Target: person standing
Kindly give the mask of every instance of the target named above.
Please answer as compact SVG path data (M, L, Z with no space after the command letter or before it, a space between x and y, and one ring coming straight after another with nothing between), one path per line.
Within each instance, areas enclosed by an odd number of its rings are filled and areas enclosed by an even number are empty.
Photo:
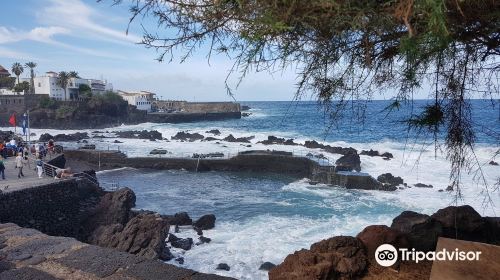
M18 178L24 177L23 171L24 163L23 157L22 153L18 153L18 154L15 160L16 166L17 169L18 167Z
M41 180L42 177L43 171L43 163L42 156L40 155L38 155L36 162L36 167L38 172L38 176Z
M2 175L2 179L5 180L5 169L4 160L3 156L0 155L0 174Z

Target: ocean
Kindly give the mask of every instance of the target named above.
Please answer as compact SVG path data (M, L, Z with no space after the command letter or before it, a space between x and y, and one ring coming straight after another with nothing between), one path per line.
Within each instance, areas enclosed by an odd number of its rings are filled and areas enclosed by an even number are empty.
M297 155L323 153L331 163L341 156L299 146L264 145L256 143L272 136L291 138L298 143L313 140L334 146L353 147L359 151L372 149L393 154L394 159L387 161L379 157L361 156L361 169L374 177L389 172L404 179L410 186L416 183L433 184L433 188L407 188L392 192L351 190L323 185L309 185L306 179L295 179L282 174L270 174L223 172L194 173L181 170L148 170L126 169L98 172L99 180L105 183L115 183L132 188L137 196L137 208L156 211L162 214L173 214L184 210L194 219L211 212L217 216L216 229L204 231L206 236L212 239L212 243L196 246L185 252L173 249L174 253L185 258L182 265L173 260L168 263L200 271L235 277L241 279L267 279L267 272L258 270L260 264L267 261L278 264L288 255L323 239L338 235L355 235L368 225L375 224L390 225L393 219L403 211L409 210L430 214L441 208L451 205L471 204L481 215L496 216L500 215L500 191L492 192L490 203L485 203L484 183L477 178L478 172L463 173L463 196L458 199L451 193L444 191L450 182L450 164L446 158L444 145L436 148L432 136L408 131L403 120L420 111L428 101L418 100L389 114L384 110L390 102L378 101L360 103L350 108L338 123L332 124L321 106L314 102L241 102L251 107L249 116L241 119L179 124L152 124L129 125L99 130L110 136L113 130L158 130L168 139L180 131L197 132L206 136L213 136L205 131L218 128L222 134L216 138L223 138L231 134L236 137L254 136L250 144L219 142L150 141L146 140L111 138L89 140L100 149L120 149L130 156L147 156L151 150L158 148L169 150L171 156L190 156L194 153L222 152L228 157L244 150L269 149L290 151ZM500 156L493 158L499 147L500 126L498 101L471 100L476 140L475 151L478 163L490 190L500 175L500 167L487 164L493 159L500 162ZM193 237L196 241L196 233L189 228L181 227L180 237ZM53 134L77 132L33 129L37 135L46 132ZM227 263L231 268L230 272L216 270L217 263ZM444 132L439 132L437 142L442 144ZM67 147L78 147L76 143L62 143ZM366 110L357 111L361 105ZM124 142L117 145L114 140Z

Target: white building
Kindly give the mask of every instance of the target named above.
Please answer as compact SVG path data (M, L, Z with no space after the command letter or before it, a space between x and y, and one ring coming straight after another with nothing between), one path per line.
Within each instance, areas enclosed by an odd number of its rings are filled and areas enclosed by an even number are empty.
M133 92L127 92L119 90L118 89L118 94L130 105L136 106L138 110L144 110L150 112L152 107L152 102L154 99L155 94L150 92L145 91Z
M71 78L68 83L66 93L63 88L58 85L58 73L54 72L48 72L44 75L35 77L34 82L35 94L48 94L52 98L59 100L73 100L78 98L79 89L80 85L86 85L90 87L93 94L101 94L107 91L112 91L113 87L111 83L107 83L107 81L93 79L75 78ZM22 78L21 82L25 81L30 82L30 78Z

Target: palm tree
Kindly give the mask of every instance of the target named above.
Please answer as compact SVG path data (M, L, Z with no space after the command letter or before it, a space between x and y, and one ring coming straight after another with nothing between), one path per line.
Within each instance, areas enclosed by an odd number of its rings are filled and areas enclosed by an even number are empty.
M12 71L17 77L17 82L19 85L20 81L19 76L23 73L24 69L22 65L18 62L15 62L12 66Z
M35 93L34 82L35 73L34 75L34 68L38 65L34 62L27 62L29 63L25 63L25 67L29 68L30 70L30 93L33 94Z
M80 78L79 74L77 74L79 73L75 71L71 71L67 74L72 78Z
M67 93L66 95L67 88L70 78L69 73L64 71L62 71L58 73L58 77L57 84L58 85L64 90L64 99L66 102L67 98Z

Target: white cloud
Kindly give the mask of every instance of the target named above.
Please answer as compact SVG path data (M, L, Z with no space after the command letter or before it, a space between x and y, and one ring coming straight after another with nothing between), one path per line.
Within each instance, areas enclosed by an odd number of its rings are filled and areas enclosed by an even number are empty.
M99 37L99 39L114 40L118 42L136 43L140 41L141 37L131 34L126 35L125 30L118 30L107 27L99 23L106 20L106 15L102 15L98 11L78 0L49 0L50 4L37 13L37 17L40 22L44 24L57 26L63 24L64 27L72 30L73 36L78 36L83 33L88 38L94 38Z
M32 57L31 55L21 52L7 48L0 46L0 58L19 59L28 60L32 60L37 59L35 60L40 60L40 59Z
M29 40L48 43L53 41L52 37L59 34L68 34L70 31L67 29L60 27L53 26L47 27L37 27L29 31L24 31L15 29L11 29L0 25L0 44L11 43L25 40Z

